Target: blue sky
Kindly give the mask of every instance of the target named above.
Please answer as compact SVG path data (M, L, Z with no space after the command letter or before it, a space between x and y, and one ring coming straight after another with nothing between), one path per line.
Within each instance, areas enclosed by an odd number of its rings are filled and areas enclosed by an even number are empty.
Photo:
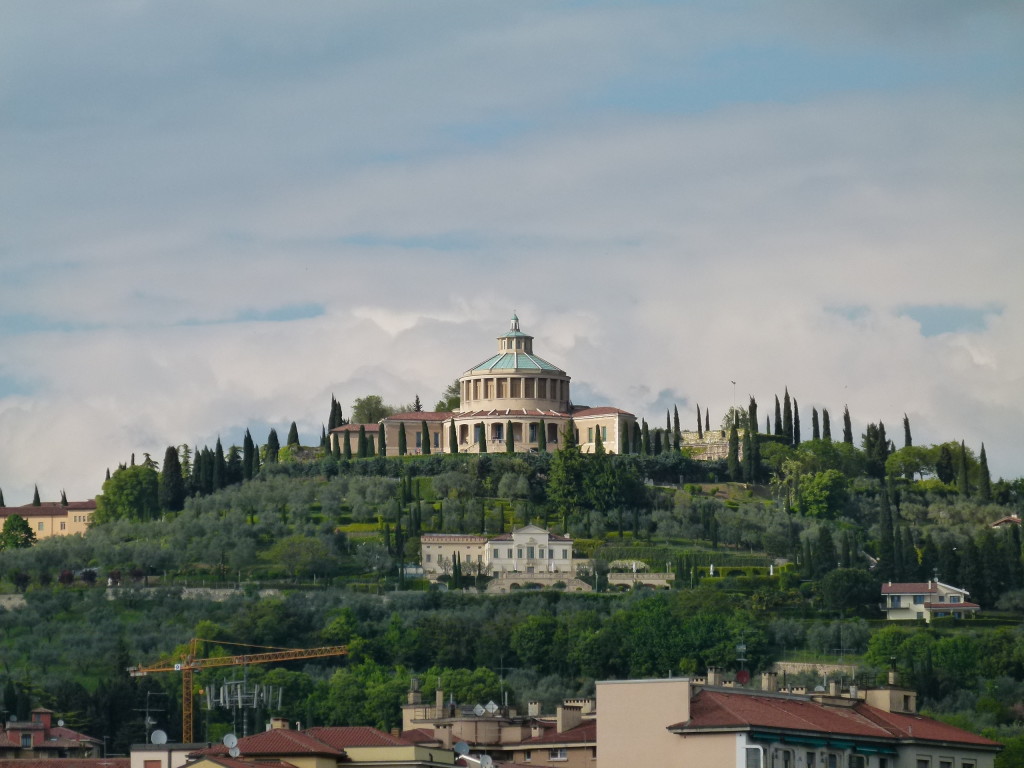
M105 469L147 451L159 458L168 444L238 442L245 427L298 423L302 437L316 439L334 393L344 405L369 392L393 402L434 401L447 383L488 355L514 309L542 355L569 371L581 396L624 407L659 424L669 403L685 414L699 403L720 417L737 391L766 405L787 386L804 408L850 409L856 430L881 419L896 432L906 411L918 444L955 439L986 450L995 475L1024 475L1024 306L1024 222L1024 6L1010 2L744 2L518 3L436 2L7 3L0 17L0 384L0 486L8 503L26 503L37 482L45 499L97 494Z

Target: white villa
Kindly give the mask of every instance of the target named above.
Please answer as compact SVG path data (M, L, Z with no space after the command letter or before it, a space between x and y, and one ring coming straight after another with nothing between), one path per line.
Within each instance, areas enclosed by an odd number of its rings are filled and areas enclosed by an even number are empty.
M972 615L980 609L980 605L968 601L969 591L933 580L922 583L896 583L890 582L882 585L883 607L888 620L910 620L923 619L930 624L932 618L950 617L961 618Z

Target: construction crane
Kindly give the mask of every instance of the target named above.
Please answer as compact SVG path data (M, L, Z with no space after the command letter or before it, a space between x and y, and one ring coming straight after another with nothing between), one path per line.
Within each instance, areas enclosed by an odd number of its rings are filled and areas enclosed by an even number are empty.
M348 653L347 645L331 646L307 649L276 648L264 646L255 646L193 638L190 642L187 651L181 655L177 661L162 661L149 665L128 667L127 671L131 677L145 676L151 673L176 671L182 673L182 743L193 743L193 699L192 692L193 674L197 670L219 667L269 663L279 661L316 658L344 655ZM228 656L202 658L198 656L198 646L199 642L211 642L224 645L235 645L245 647L267 648L266 652Z

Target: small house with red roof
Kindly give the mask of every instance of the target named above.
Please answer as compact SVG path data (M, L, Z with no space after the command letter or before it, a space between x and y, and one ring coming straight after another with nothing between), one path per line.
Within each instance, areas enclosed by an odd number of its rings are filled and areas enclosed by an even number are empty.
M884 602L882 606L888 620L915 620L922 619L928 623L934 618L950 617L955 618L963 618L974 615L980 609L979 605L968 600L970 592L935 580L918 583L901 583L889 582L882 585L881 592Z
M12 515L17 515L24 519L38 540L52 537L86 533L96 509L96 503L94 499L85 501L59 502L44 502L38 505L30 504L14 507L0 507L0 526Z
M238 739L234 748L219 744L192 753L187 768L336 768L343 764L374 766L378 768L440 768L455 765L455 754L449 749L434 745L425 745L368 727L316 727L300 731L289 728L286 721L274 719L274 726L267 731Z
M38 708L31 711L29 721L12 720L5 723L0 735L0 758L9 759L43 759L100 757L102 741L64 726L63 721L53 724L52 719L54 714L50 709Z

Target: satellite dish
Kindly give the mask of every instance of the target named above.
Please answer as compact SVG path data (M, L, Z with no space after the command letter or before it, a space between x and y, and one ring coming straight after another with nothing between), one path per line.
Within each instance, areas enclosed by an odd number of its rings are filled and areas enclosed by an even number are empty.
M17 716L16 714L12 714L11 716L10 714L9 721L12 722L16 722L17 720Z
M485 754L480 756L480 768L492 768L493 764L493 760L491 756Z
M65 721L62 719L58 719L57 723L58 727L62 727L65 725Z
M814 688L815 693L816 692L823 692L825 691L825 687L821 685L819 685Z
M238 743L238 739L236 735L232 733L228 733L223 737L222 742L229 750L237 747Z
M151 742L156 745L162 745L167 743L168 737L165 731L159 729L154 731L151 735Z
M469 750L469 745L463 741L458 741L453 747L453 751L462 756L468 754Z
M237 758L240 754L240 749L236 746L229 749L229 756L233 758Z

